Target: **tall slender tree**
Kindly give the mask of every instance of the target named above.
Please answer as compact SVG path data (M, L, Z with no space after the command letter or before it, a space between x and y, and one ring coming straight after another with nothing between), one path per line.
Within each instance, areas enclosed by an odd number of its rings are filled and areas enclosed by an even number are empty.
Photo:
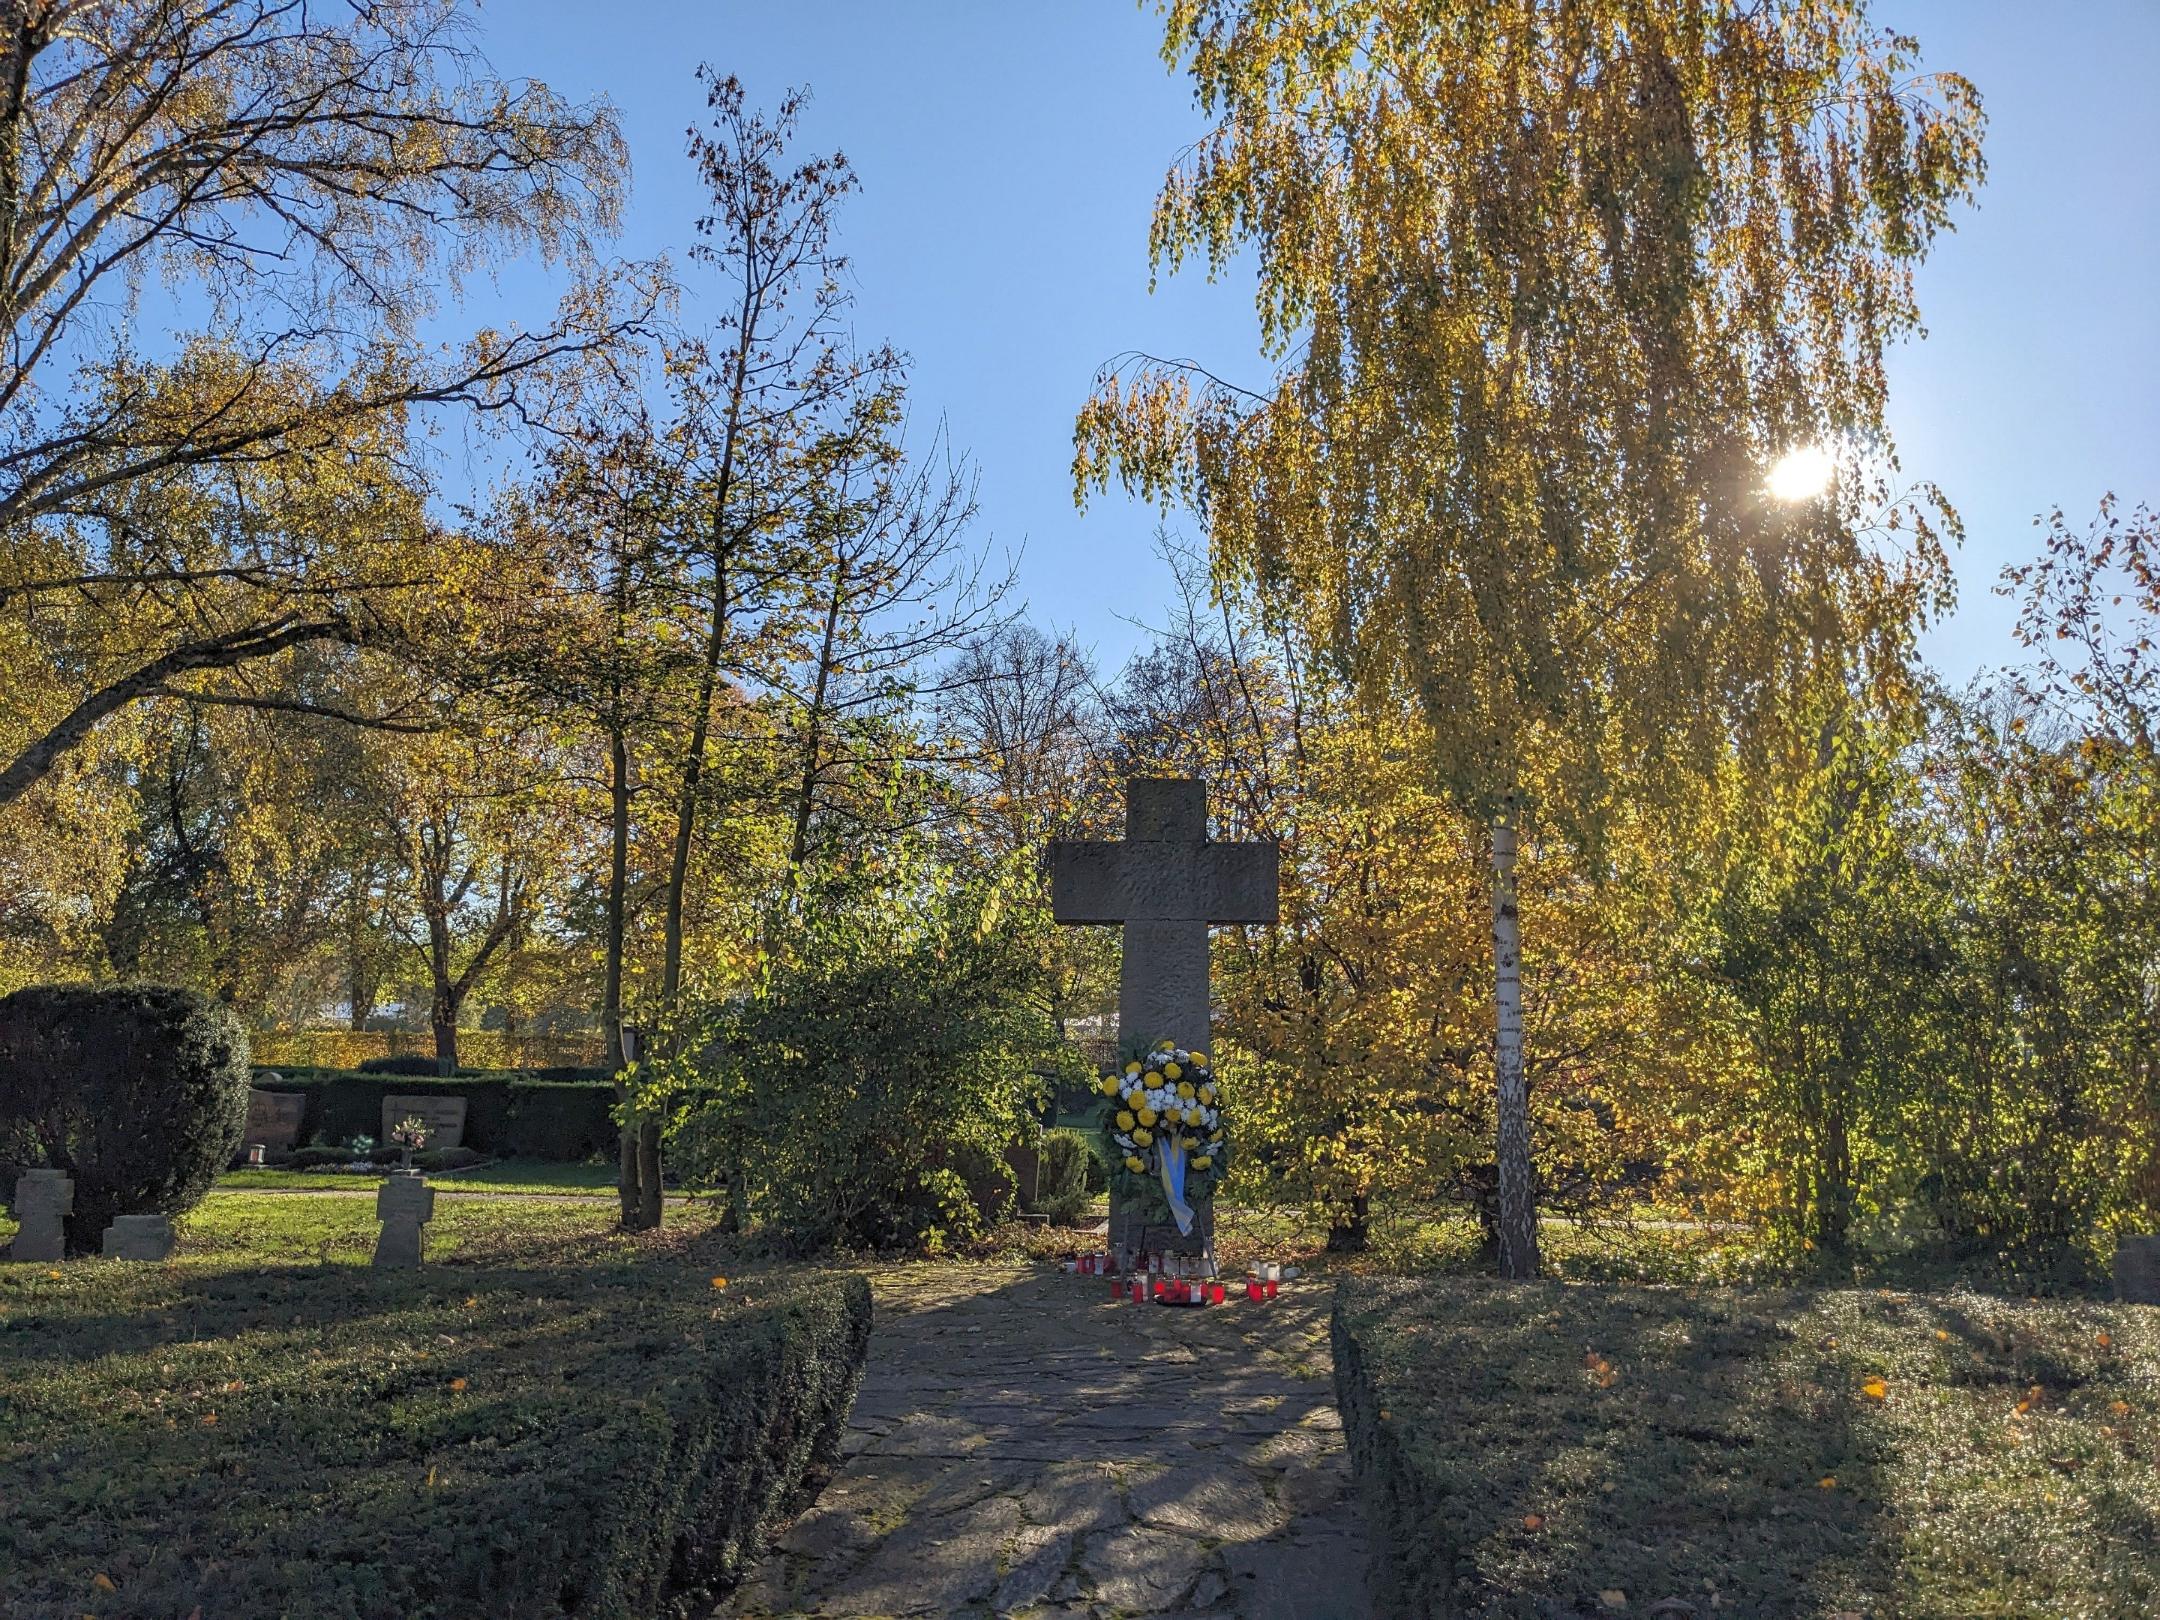
M1151 241L1158 266L1255 255L1261 327L1279 371L1260 391L1141 356L1107 366L1076 428L1080 494L1109 480L1203 512L1216 567L1299 620L1373 698L1424 708L1434 784L1485 828L1495 1041L1501 1269L1513 1277L1537 1272L1537 1224L1522 1027L1516 864L1526 825L1593 838L1616 802L1647 806L1681 793L1730 747L1763 748L1792 692L1864 655L1878 679L1898 678L1916 614L1944 588L1941 550L1922 506L1895 500L1884 423L1884 349L1917 326L1911 269L1981 177L1979 97L1962 77L1918 74L1916 42L1875 28L1850 0L1286 0L1169 0L1164 50L1215 122L1162 188ZM1767 467L1797 447L1819 446L1841 472L1822 498L1774 511L1763 496ZM1870 543L1877 523L1905 544Z

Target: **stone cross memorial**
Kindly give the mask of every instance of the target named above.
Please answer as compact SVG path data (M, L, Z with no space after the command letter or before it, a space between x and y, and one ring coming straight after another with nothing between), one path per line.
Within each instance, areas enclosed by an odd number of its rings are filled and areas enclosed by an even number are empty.
M65 1254L65 1219L72 1211L73 1181L64 1171L53 1169L31 1169L20 1172L14 1194L14 1209L20 1226L8 1251L10 1259L18 1261L56 1262Z
M377 1218L382 1224L372 1261L374 1267L388 1269L413 1269L421 1266L423 1258L423 1228L432 1218L436 1194L423 1178L414 1174L392 1174L378 1191Z
M1049 854L1054 917L1062 924L1120 924L1124 930L1119 999L1119 1054L1167 1039L1189 1049L1212 1047L1208 944L1210 924L1273 923L1278 919L1278 849L1273 843L1212 843L1207 836L1206 784L1198 779L1133 779L1126 784L1127 826L1123 842L1079 841L1052 843ZM1111 1249L1200 1252L1212 1249L1213 1209L1203 1204L1189 1236L1170 1225L1147 1225L1142 1210L1112 1205ZM1228 1120L1235 1152L1236 1120Z

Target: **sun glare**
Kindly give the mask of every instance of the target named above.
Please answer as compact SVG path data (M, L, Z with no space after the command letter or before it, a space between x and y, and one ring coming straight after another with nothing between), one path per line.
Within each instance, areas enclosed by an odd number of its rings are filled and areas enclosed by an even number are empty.
M1821 447L1811 445L1792 450L1779 459L1770 469L1767 484L1770 494L1778 500L1792 502L1807 500L1821 495L1829 487L1835 464L1828 451Z

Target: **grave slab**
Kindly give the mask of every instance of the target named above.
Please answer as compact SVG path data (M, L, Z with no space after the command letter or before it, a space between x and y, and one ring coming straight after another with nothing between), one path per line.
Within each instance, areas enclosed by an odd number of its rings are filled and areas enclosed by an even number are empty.
M63 1170L33 1169L20 1172L14 1195L15 1214L20 1227L8 1250L11 1261L55 1263L65 1255L65 1219L72 1211L73 1181Z

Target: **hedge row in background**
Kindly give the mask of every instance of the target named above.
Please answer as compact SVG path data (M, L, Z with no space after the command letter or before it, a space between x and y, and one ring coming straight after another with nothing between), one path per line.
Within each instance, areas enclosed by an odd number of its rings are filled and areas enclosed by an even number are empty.
M248 1046L246 1031L229 1009L199 992L167 986L31 986L0 999L0 1165L64 1169L74 1180L72 1212L65 1224L69 1252L94 1252L112 1219L123 1214L180 1213L198 1202L239 1146L247 1110Z
M330 1071L258 1071L254 1083L259 1089L299 1093L307 1099L299 1141L340 1145L360 1136L379 1138L382 1133L382 1101L385 1096L453 1095L467 1099L463 1145L489 1155L574 1162L615 1155L617 1148L613 1085L600 1082L556 1082L501 1075L472 1075L446 1079Z
M871 1306L864 1280L748 1274L715 1291L708 1267L644 1256L575 1267L444 1268L403 1275L340 1265L267 1275L255 1261L223 1272L202 1264L0 1277L0 1363L9 1366L0 1459L10 1501L0 1520L0 1613L27 1616L108 1615L472 1620L497 1616L630 1620L707 1609L835 1455L862 1370Z
M1625 1614L1823 1618L1856 1613L1936 1620L1977 1615L2152 1615L2160 1601L2160 1313L2144 1307L1866 1291L1749 1291L1350 1279L1338 1291L1333 1322L1337 1398L1370 1523L1375 1613L1434 1617Z
M411 1058L433 1065L434 1041L430 1031L303 1030L258 1032L253 1038L257 1061L266 1065L345 1070L357 1068L371 1059ZM491 1030L459 1030L458 1051L465 1062L482 1068L503 1070L592 1065L601 1062L604 1044L598 1035L565 1037L513 1035Z

